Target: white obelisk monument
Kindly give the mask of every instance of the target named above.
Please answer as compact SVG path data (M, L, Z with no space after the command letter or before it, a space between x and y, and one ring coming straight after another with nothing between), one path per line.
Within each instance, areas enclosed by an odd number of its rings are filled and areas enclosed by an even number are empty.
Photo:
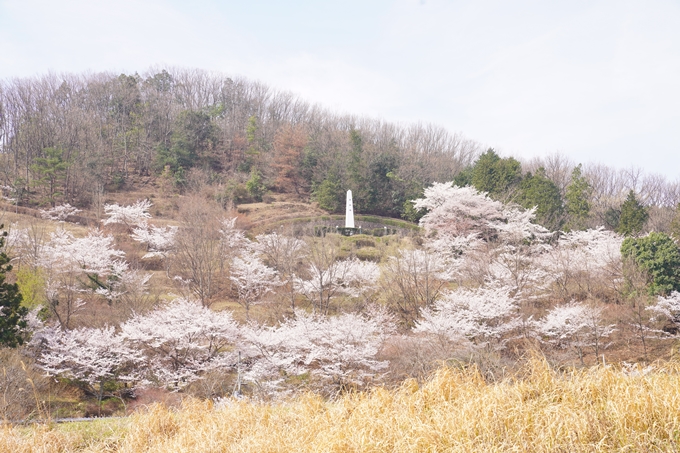
M353 207L352 198L352 194L351 190L347 190L346 207L346 217L345 228L355 228L354 220Z

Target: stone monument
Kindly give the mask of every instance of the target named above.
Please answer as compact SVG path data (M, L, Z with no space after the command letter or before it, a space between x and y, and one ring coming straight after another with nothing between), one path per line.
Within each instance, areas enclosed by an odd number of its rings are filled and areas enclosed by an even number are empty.
M350 228L355 229L354 219L353 206L352 198L352 194L351 190L347 190L346 207L346 211L345 228Z

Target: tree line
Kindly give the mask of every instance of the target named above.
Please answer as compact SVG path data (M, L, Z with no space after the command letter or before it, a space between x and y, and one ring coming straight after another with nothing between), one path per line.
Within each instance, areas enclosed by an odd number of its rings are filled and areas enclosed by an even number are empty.
M435 126L415 125L405 127L357 116L339 115L303 101L289 93L276 91L258 82L195 70L163 70L143 75L116 75L108 73L57 76L52 74L41 77L0 81L0 179L19 204L47 206L69 203L83 208L91 203L94 192L119 188L137 178L152 175L166 178L176 190L186 190L193 177L220 187L220 198L229 202L260 201L267 191L290 192L304 199L315 198L324 209L339 210L345 189L353 189L358 211L400 217L405 203L433 181L450 179L473 161L479 153L479 144Z
M148 176L162 178L173 190L186 191L195 183L215 186L215 198L224 205L262 200L269 191L293 194L304 201L315 200L321 208L334 212L342 211L346 189L353 190L356 212L417 220L424 214L416 212L409 201L422 196L424 188L435 182L452 181L461 186L471 185L498 200L517 203L527 208L537 206L536 221L550 229L583 229L601 225L626 234L629 205L645 207L636 220L644 231L670 231L680 197L680 184L634 168L620 170L597 164L578 165L560 154L526 161L500 156L492 149L484 151L481 144L432 125L400 125L358 116L340 115L258 82L199 70L165 69L130 75L106 73L46 76L0 81L0 181L6 196L19 204L45 207L68 203L82 208L93 204L104 191L114 191Z

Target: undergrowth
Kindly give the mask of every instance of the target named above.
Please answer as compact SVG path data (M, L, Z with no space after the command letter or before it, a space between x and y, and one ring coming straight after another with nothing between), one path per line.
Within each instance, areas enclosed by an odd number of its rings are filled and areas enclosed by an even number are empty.
M677 451L680 439L680 365L670 361L651 370L602 367L555 371L541 358L533 358L517 375L499 382L487 383L475 368L441 368L421 386L411 379L392 391L381 387L365 393L350 393L329 401L312 394L277 403L229 400L217 405L189 398L178 411L156 404L126 420L97 421L95 425L43 425L30 428L6 426L0 429L0 450L16 453L45 451L56 452L293 452L469 452L522 451L526 452L633 451Z

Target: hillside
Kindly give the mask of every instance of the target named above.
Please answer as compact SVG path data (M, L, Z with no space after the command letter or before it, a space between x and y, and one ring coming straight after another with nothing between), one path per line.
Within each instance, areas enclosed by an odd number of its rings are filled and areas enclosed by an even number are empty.
M227 209L284 195L287 202L316 203L324 211L342 214L345 190L352 189L357 212L416 221L420 216L408 201L422 196L424 188L435 182L455 181L460 185L471 185L502 201L513 201L527 208L538 205L537 221L550 229L597 227L617 228L621 207L631 190L650 213L645 231L669 231L674 209L680 201L679 184L634 168L621 170L587 162L576 163L559 154L523 162L508 156L502 157L476 142L432 125L398 125L359 116L340 115L253 81L197 70L164 70L143 74L52 75L0 82L0 195L30 208L68 203L81 209L101 210L101 199L115 199L117 191L129 192L151 184L157 197L210 190L212 198Z
M186 396L215 400L230 394L260 400L277 400L311 391L327 397L385 386L394 388L410 378L422 381L443 364L475 367L491 385L513 375L527 353L540 352L557 370L625 362L646 363L672 359L678 339L680 312L680 186L654 176L589 164L578 165L558 155L524 163L432 126L399 126L365 118L339 116L253 82L199 72L162 72L143 76L103 74L6 81L1 85L0 222L9 231L3 250L13 267L6 276L22 292L26 323L4 328L26 341L21 347L1 349L6 368L0 386L9 391L1 409L5 418L122 414L156 400L174 404ZM357 235L341 235L346 189L354 192ZM33 397L24 390L27 378L33 384Z

